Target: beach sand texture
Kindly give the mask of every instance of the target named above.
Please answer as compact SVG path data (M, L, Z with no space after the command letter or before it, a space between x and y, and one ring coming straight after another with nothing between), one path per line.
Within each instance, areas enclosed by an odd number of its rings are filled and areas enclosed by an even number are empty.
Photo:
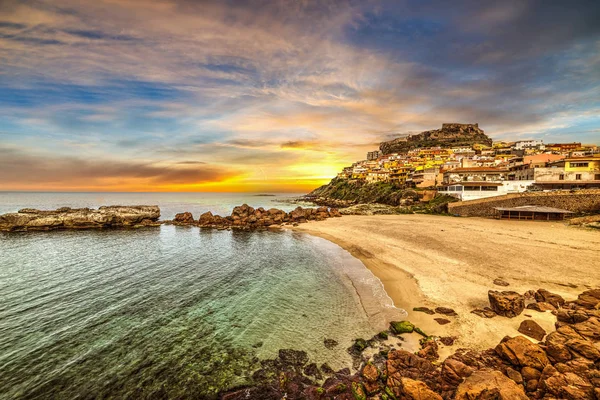
M571 300L587 288L600 287L600 232L567 226L564 222L505 221L490 219L449 217L428 215L378 215L374 216L347 216L299 225L295 229L330 240L345 248L358 258L382 281L386 291L397 306L408 311L408 319L430 335L458 336L455 345L440 352L442 357L461 347L484 349L496 346L505 335L521 335L517 330L522 320L532 318L548 332L553 331L556 318L550 312L542 313L527 309L516 318L496 317L489 319L472 314L473 309L488 306L488 290L512 290L522 294L529 290L543 288L562 295L566 300ZM418 306L436 307L441 306L453 308L458 314L456 318L438 314L429 315L411 310ZM495 286L493 280L500 277L511 284L507 287ZM451 322L441 327L433 318L448 318Z

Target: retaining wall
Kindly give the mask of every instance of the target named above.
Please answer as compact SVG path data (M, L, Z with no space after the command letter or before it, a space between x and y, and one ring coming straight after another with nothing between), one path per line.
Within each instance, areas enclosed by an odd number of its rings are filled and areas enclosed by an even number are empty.
M457 202L448 204L449 213L462 216L492 217L496 215L495 207L515 207L529 205L543 206L563 209L577 213L596 211L600 211L600 190L596 189L574 191L534 192L511 194L482 199Z

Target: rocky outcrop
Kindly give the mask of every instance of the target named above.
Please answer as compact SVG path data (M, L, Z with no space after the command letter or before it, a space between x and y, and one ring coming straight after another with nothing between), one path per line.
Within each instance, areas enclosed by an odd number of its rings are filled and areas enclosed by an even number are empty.
M34 209L22 209L15 213L0 215L0 231L36 231L66 229L84 229L147 226L159 226L160 210L158 206L102 206L97 209L83 208L76 209L65 207L50 211L45 211Z
M342 216L338 210L334 208L323 207L313 208L305 208L299 207L287 213L282 210L274 208L266 210L262 207L256 208L244 204L233 208L231 215L223 217L215 214L209 211L202 214L197 221L194 221L192 216L189 212L177 214L173 221L168 221L168 223L178 225L195 225L203 228L252 230L261 230L280 227L283 225L293 225L309 221L320 221L329 218Z
M445 148L454 147L471 147L475 144L481 144L487 146L492 146L492 141L477 124L444 123L440 129L425 131L421 133L398 138L393 140L380 143L380 150L382 154L405 153L412 149L423 147L441 147Z
M319 399L374 400L378 399L463 400L508 400L545 399L600 400L600 289L591 289L580 294L577 300L562 303L555 312L557 329L546 336L544 342L536 343L522 336L506 337L493 349L482 351L459 349L442 363L438 363L437 342L444 343L444 338L427 336L409 321L392 322L389 330L378 334L369 340L358 339L353 347L353 358L360 363L354 375L347 369L335 372L324 365L319 369L301 353L280 354L279 359L262 362L263 368L255 374L259 378L256 386L226 394L222 399ZM390 337L402 339L402 335L414 335L414 331L422 334L421 349L415 353L400 349L391 349L386 343ZM536 298L545 302L559 299L546 291L538 290ZM368 347L376 351L372 357L364 356ZM322 379L313 378L318 372L322 375Z

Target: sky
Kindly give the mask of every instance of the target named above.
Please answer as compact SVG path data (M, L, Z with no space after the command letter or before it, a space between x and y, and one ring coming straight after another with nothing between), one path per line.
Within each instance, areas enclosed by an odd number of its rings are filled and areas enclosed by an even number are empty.
M378 143L400 135L438 128L445 122L476 123L494 140L542 139L546 142L600 143L600 4L597 0L551 1L395 1L223 0L219 1L163 0L0 0L0 190L71 191L192 191L307 192L331 179L342 167L365 157L366 151L378 149Z

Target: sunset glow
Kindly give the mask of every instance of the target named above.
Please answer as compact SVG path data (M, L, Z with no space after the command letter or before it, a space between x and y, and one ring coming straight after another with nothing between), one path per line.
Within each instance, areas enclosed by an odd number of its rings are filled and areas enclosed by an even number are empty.
M577 7L561 2L517 2L458 4L431 2L424 6L419 2L367 1L238 1L96 0L24 1L10 0L0 3L0 190L79 191L191 191L306 192L330 180L341 168L377 148L379 142L401 134L436 128L445 122L477 123L494 139L542 138L546 141L598 142L600 135L600 70L599 11L595 2L582 2Z

